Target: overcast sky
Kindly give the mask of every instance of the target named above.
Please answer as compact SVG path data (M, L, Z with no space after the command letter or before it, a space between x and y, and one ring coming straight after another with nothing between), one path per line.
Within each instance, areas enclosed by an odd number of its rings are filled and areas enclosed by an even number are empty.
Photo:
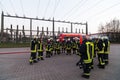
M89 32L92 33L96 33L100 24L104 24L115 18L118 19L120 19L120 0L0 0L0 14L3 10L4 12L4 14L16 15L17 14L19 16L23 16L35 18L37 17L39 18L52 19L54 16L55 20L59 20L63 21L63 20L67 21L76 22L83 22L83 23L87 21L88 22ZM10 27L10 23L11 25L12 23L15 28L17 24L21 26L24 25L26 29L29 28L29 20L18 19L6 18L5 19L5 27ZM46 28L47 27L52 27L52 25L50 22L38 21L33 21L33 29L36 29L36 26L42 26ZM65 28L66 27L70 29L70 24L55 23L56 31L57 29L57 28L61 26ZM85 31L85 26L79 25L74 25L74 30L72 31L75 31L75 28L80 29L82 29L82 27ZM51 28L50 28L51 30L53 29ZM62 31L62 28L61 29Z

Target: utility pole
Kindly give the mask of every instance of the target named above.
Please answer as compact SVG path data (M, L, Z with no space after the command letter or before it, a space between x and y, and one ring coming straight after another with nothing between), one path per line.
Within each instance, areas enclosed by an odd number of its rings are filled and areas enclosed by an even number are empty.
M53 41L55 41L55 37L54 30L54 17L53 19Z
M1 42L3 37L4 31L4 14L2 10L1 19L1 37L0 42Z
M79 28L79 33L81 33L80 30Z
M17 24L16 35L16 44L18 41L18 33L19 33L18 29L18 25Z
M66 28L66 33L68 33L68 28Z
M32 19L30 19L30 42L32 39Z
M71 22L71 33L73 33L73 27Z
M88 35L88 23L86 21L86 35Z
M13 39L13 34L12 23L11 25L11 30L10 28L11 38L11 42Z
M47 38L49 33L48 32L48 26L47 29Z
M77 27L76 29L76 34L77 32Z
M23 36L25 39L25 35L24 24L23 27L23 31L22 29Z
M64 33L64 27L62 27L62 33Z
M39 26L37 26L37 35L39 38Z

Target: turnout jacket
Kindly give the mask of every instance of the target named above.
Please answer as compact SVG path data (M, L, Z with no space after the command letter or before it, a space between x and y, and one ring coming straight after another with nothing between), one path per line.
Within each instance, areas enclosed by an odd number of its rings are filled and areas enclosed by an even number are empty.
M31 43L31 52L37 52L37 41L36 40L32 40Z
M84 63L91 63L92 61L92 50L91 43L89 41L85 40L84 40L81 45L80 48L81 58L82 58Z

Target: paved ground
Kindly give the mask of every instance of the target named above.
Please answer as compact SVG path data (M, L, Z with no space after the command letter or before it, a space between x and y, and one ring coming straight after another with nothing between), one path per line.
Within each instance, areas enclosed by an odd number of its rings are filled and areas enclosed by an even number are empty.
M45 58L45 60L43 61L39 61L39 62L32 65L29 65L28 59L29 60L30 53L22 53L24 54L18 53L20 54L0 54L0 80L87 80L81 77L82 71L83 70L78 68L80 67L76 67L76 63L79 59L80 58L76 55L67 55L63 54L54 56L50 58ZM120 55L119 51L120 49L120 45L114 44L112 45L111 46L110 63L105 69L98 69L96 65L97 65L97 59L95 59L94 68L95 69L91 71L91 76L89 80L120 80ZM19 49L12 49L14 50L10 49L12 51L18 50L22 52L24 52ZM0 48L0 52L3 51L3 49L1 49ZM5 51L8 51L9 49L4 49Z

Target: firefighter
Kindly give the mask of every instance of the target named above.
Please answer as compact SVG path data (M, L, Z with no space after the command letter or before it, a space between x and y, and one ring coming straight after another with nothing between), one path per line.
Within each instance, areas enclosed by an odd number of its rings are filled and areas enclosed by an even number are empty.
M99 64L98 62L98 67L104 69L105 67L105 63L103 58L104 56L104 49L105 45L102 39L100 38L99 38L97 43L98 53L97 51L98 58Z
M109 60L109 56L108 56L110 52L110 42L108 38L109 37L104 37L103 40L105 45L104 52L104 58L103 56L105 63L106 66L109 62L108 58Z
M39 40L38 43L38 51L37 49L38 53L38 57L37 59L39 62L40 58L42 60L44 60L43 55L43 45L42 40Z
M50 58L51 56L51 46L50 39L48 39L46 47L46 58Z
M98 37L96 37L93 39L94 47L94 57L96 57L98 50L97 44L98 42Z
M70 40L70 39L69 37L66 43L66 47L67 45L66 49L67 51L66 55L69 55L67 54L71 55L71 48L72 44Z
M82 62L83 60L83 65L82 63L83 69L83 73L82 77L87 78L91 77L90 76L91 66L92 58L92 54L91 43L86 39L88 38L85 38L82 43L80 47L81 59Z
M60 43L59 39L57 39L55 45L55 55L57 53L59 56L60 52Z
M65 53L66 45L66 40L64 38L62 42L61 41L62 53Z
M54 45L54 55L58 54L57 53L57 40L56 38Z
M77 47L77 43L76 38L73 38L72 46L73 52L73 54L76 54Z
M37 54L37 37L35 35L34 38L31 42L30 47L31 47L31 51L30 60L29 59L30 64L33 64L33 62L36 63L37 62L36 58Z
M50 55L53 56L54 45L53 38L50 38L50 43L51 51Z

